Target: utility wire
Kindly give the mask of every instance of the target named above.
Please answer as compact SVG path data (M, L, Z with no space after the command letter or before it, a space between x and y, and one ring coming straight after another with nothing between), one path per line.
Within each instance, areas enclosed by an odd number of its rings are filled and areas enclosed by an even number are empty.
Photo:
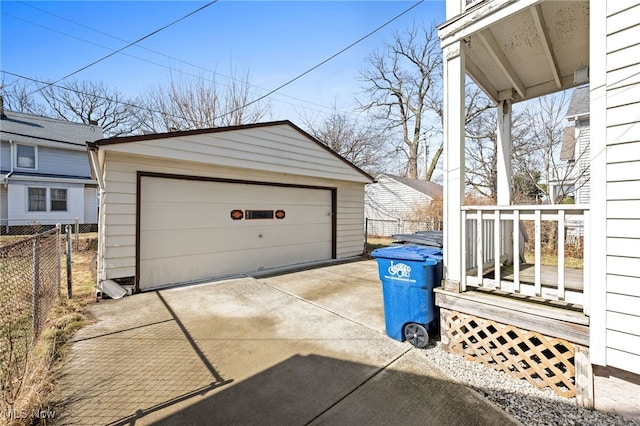
M366 39L409 12L425 1L421 0L368 33L362 37L321 62L263 95L239 107L213 118L216 120L241 110L262 100L272 95L278 91L303 77ZM99 60L82 68L79 70L53 82L45 82L4 70L0 70L2 72L20 78L47 85L29 94L30 95L39 92L47 87L54 86L62 89L82 93L56 84L61 81L83 70L100 61ZM145 36L110 54L101 59L105 59L125 49L183 19L209 6L219 0L214 0L206 5L170 24ZM154 113L162 113L162 112L124 102L119 103ZM186 119L183 117L169 114L165 114L175 118ZM112 99L98 96L99 98L112 101Z
M29 94L31 95L40 91L50 86L68 78L90 67L111 57L120 52L162 31L172 26L201 11L217 2L219 0L214 0L197 9L158 29L153 31L142 37L109 54L78 69L39 89Z
M90 41L61 31L56 29L21 18L6 12L2 12L3 15L28 24L92 45L117 53L113 48ZM24 2L17 2L19 3L54 17L68 22L83 28L114 39L122 42L129 43L129 41L88 26ZM173 61L185 64L197 69L217 75L232 81L239 82L236 78L206 68L171 56L156 50L155 50L140 45L136 47L166 58ZM320 104L285 94L281 93L277 95L297 101L302 102L324 109L322 110L306 107L282 100L280 102L294 106L313 110L322 113L326 110L334 110L329 106ZM123 52L118 52L124 55L150 64L193 77L201 78L201 76L178 69L134 55ZM268 89L249 83L252 86L264 92L268 91ZM349 111L339 109L340 112L351 115L353 113ZM214 80L204 79L212 84Z
M53 87L83 95L90 96L107 101L130 107L149 112L158 114L177 119L186 120L186 117L175 115L164 111L156 110L150 108L137 105L130 103L131 102L120 101L93 93L89 93L63 86L58 84L45 81L0 69L0 72L6 74L25 80L40 84L48 85L49 87Z
M367 34L351 44L336 53L314 66L265 94L248 103L233 110L214 118L217 119L238 111L264 99L301 78L338 56L353 47L388 25L407 13L425 1L421 0L416 3Z

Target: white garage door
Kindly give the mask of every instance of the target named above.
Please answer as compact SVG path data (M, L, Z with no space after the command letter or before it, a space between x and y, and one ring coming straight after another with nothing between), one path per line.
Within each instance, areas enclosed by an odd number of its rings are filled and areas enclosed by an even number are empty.
M140 187L140 217L139 286L141 291L172 284L191 282L209 278L254 271L270 268L332 258L332 190L167 178L142 176Z

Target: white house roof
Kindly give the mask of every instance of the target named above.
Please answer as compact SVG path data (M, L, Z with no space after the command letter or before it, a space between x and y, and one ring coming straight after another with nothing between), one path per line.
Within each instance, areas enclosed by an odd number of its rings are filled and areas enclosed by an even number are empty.
M204 163L214 165L236 167L325 178L370 183L374 178L289 121L280 121L184 131L109 138L102 139L88 144L90 150L94 150Z
M80 123L4 110L0 122L0 131L2 139L31 144L55 146L63 145L67 148L82 150L86 149L86 143L94 141L103 137L102 130L99 126Z
M567 119L588 116L590 111L590 95L589 86L582 86L584 87L579 87L573 90L570 102L567 111L566 115Z
M433 199L438 198L442 198L443 194L443 188L441 185L434 183L430 181L415 179L394 175L387 174L381 174L378 178L385 176L413 189L414 190L430 197Z

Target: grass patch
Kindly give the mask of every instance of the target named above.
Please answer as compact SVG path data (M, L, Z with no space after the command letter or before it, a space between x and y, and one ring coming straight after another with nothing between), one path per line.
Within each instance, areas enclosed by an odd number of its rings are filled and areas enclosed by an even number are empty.
M392 243L396 241L396 239L389 237L379 237L367 236L366 251L368 255L374 250L378 248L388 247Z
M583 269L583 259L569 256L565 256L565 268ZM541 257L541 265L548 266L558 266L558 261L557 256L553 255L547 255L543 254ZM526 252L525 257L527 263L534 264L535 262L535 254L532 252Z
M16 333L15 340L16 351L22 345L26 345L28 350L21 354L3 354L3 358L20 356L19 363L0 374L0 416L9 426L43 424L43 420L36 417L38 413L57 414L48 407L55 380L55 372L68 348L67 343L77 330L89 322L85 312L87 305L95 301L95 287L96 233L92 234L80 234L77 251L75 238L72 245L72 299L66 299L67 279L64 237L62 242L61 259L61 296L50 312L44 328L36 342L25 341Z
M67 347L66 343L77 330L89 322L84 314L85 304L78 300L60 299L59 303L52 309L47 324L40 337L31 348L22 361L23 374L5 377L3 381L2 397L0 401L0 412L7 424L12 426L37 424L41 419L36 418L37 413L42 412L54 413L48 406L50 395L54 386L53 372L58 362L63 357Z

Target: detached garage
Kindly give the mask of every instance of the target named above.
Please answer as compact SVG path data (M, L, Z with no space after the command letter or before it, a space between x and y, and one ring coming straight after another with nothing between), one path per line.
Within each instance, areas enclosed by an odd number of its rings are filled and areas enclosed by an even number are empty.
M98 281L112 280L140 291L281 267L356 256L363 253L364 186L374 180L370 176L288 121L160 134L103 139L88 145L93 172L100 185Z

